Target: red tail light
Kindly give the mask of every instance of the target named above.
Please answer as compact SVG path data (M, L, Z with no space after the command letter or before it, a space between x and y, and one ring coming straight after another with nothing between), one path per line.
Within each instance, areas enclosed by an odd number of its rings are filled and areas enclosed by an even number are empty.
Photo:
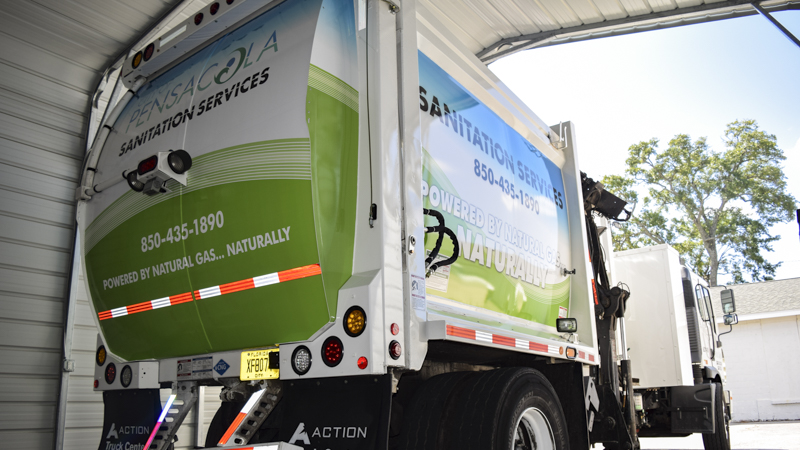
M154 155L140 162L137 170L139 175L143 175L153 170L157 167L158 161L158 155Z
M332 336L324 341L322 352L323 361L328 367L333 367L339 364L343 357L343 345L341 340L338 337Z

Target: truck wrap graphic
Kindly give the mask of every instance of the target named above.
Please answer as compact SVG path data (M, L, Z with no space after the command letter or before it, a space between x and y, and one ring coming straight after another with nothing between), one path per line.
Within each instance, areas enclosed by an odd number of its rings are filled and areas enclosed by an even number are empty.
M260 346L309 338L335 315L338 290L352 273L358 138L358 82L353 2L325 0L285 2L216 40L142 86L114 125L99 162L97 179L104 180L135 169L140 161L158 152L185 149L193 159L186 186L169 180L166 192L147 197L122 182L92 197L81 219L87 224L82 240L92 302L111 351L126 359L167 357ZM304 276L272 282L270 276L305 268Z
M570 280L562 274L562 268L570 267L568 223L561 169L540 152L424 54L419 52L421 138L424 155L423 192L425 207L440 211L444 215L446 225L457 234L461 253L455 263L432 274L427 280L427 295L448 299L554 327L560 308L569 308ZM453 254L446 238L438 260ZM436 240L436 233L426 235L426 249L432 249Z

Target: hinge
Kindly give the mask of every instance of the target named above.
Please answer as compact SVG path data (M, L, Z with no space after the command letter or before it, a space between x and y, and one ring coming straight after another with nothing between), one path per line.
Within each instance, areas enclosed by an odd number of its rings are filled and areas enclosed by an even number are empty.
M74 372L75 370L75 361L70 359L63 359L62 362L62 371L65 372Z

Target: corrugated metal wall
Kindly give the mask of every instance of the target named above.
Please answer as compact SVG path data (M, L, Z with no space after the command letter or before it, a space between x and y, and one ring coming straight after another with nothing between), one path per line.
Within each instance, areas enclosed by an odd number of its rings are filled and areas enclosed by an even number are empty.
M30 0L5 2L0 21L0 448L53 449L61 371L64 313L67 300L72 256L74 221L74 193L85 148L85 130L93 93L103 70L174 4L175 0L98 1L84 0ZM77 347L91 349L94 345L93 323L80 319L75 341ZM68 418L78 435L82 426L99 421L96 410ZM70 390L77 411L87 391ZM86 377L87 369L80 364L75 379ZM81 304L83 318L87 306Z

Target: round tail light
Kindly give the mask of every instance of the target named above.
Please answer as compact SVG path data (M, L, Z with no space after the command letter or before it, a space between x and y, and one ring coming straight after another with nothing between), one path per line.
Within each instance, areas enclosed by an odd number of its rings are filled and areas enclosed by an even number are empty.
M130 365L125 365L122 370L120 374L120 381L123 387L129 387L131 383L133 378L132 369Z
M154 43L151 43L145 48L143 57L144 61L148 61L153 55L154 51Z
M115 381L116 375L116 368L114 364L115 363L111 363L106 367L105 374L105 380L107 384L111 384Z
M341 340L337 337L331 336L324 341L322 351L323 362L330 367L335 367L340 363L343 357L343 345Z
M312 359L311 353L307 347L303 346L299 346L293 352L291 361L293 370L299 375L304 375L310 370Z
M105 363L107 355L105 347L102 345L97 349L96 354L96 362L98 366L102 366Z
M368 365L368 361L366 357L363 356L358 359L357 364L358 368L363 370L364 368L365 370Z
M346 334L352 337L356 337L362 334L366 326L366 315L363 309L358 306L353 306L346 311L344 322L344 326Z
M392 340L389 346L389 353L392 359L396 360L400 357L402 353L402 349L400 344L398 341Z
M132 61L132 68L136 69L141 63L143 58L143 55L141 51L135 54Z

